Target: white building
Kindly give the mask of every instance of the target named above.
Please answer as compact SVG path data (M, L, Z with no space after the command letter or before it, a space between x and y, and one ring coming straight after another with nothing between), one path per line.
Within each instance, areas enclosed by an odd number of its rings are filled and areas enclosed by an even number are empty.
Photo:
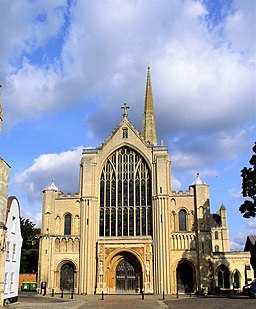
M22 239L20 225L20 208L19 203L16 197L12 196L8 198L7 208L6 223L7 232L6 233L6 255L5 260L4 283L4 303L17 301L18 297L19 272L20 268L20 259L21 255Z

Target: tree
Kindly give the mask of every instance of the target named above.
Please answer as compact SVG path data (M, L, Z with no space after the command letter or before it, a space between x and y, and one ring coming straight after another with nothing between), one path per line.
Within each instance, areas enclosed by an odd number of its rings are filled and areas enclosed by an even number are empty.
M21 232L23 239L23 243L21 252L21 256L20 273L33 273L37 272L38 268L38 259L39 243L39 239L38 235L40 234L40 229L36 228L35 229L35 224L33 223L28 219L21 218L20 220L21 226Z
M244 167L241 171L242 181L242 193L243 197L249 198L249 201L247 198L244 202L240 207L239 209L245 218L255 217L256 215L256 141L255 144L253 148L252 148L254 153L251 158L249 162L252 166L253 167L248 168Z

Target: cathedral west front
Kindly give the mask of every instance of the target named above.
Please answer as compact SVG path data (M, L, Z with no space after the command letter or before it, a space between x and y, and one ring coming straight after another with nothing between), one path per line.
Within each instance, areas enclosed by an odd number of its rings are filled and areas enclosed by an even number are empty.
M172 191L171 176L171 163L167 146L158 143L150 71L148 67L145 100L141 134L128 119L128 107L125 103L122 108L122 120L100 147L85 149L81 155L79 192L75 195L65 194L53 182L43 191L42 222L40 241L38 283L46 282L48 291L73 291L80 294L109 293L149 293L153 294L200 293L204 288L213 293L221 290L238 289L253 278L250 266L250 254L246 252L230 252L230 247L226 208L223 203L215 214L210 213L209 186L197 175L187 191Z

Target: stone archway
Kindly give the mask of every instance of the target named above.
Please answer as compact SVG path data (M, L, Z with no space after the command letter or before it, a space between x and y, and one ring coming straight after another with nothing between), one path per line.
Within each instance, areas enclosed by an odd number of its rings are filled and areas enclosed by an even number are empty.
M193 265L188 261L183 260L181 261L180 261L177 267L176 272L177 284L177 288L179 293L193 293L195 290L195 269Z
M129 252L124 251L117 254L113 257L110 264L111 264L109 275L109 279L113 279L108 281L108 286L111 291L118 293L137 293L141 292L143 286L142 283L142 270L141 265L139 261L136 256Z
M229 289L230 287L230 273L228 268L223 264L222 265L221 264L217 270L218 282L218 287L220 288Z
M61 290L65 290L74 291L74 268L73 264L70 263L66 263L62 265L60 271L60 288Z
M58 265L55 272L55 279L54 288L56 292L57 293L58 293L62 290L71 291L73 290L76 294L77 292L77 267L75 263L71 260L62 260Z

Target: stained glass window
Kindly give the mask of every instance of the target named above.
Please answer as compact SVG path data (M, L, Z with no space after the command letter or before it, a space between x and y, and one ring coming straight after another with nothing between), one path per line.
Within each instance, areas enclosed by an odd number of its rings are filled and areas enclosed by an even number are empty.
M109 156L102 170L100 178L100 207L99 230L100 236L134 236L151 235L151 180L150 171L144 158L131 148L127 147L122 147Z

